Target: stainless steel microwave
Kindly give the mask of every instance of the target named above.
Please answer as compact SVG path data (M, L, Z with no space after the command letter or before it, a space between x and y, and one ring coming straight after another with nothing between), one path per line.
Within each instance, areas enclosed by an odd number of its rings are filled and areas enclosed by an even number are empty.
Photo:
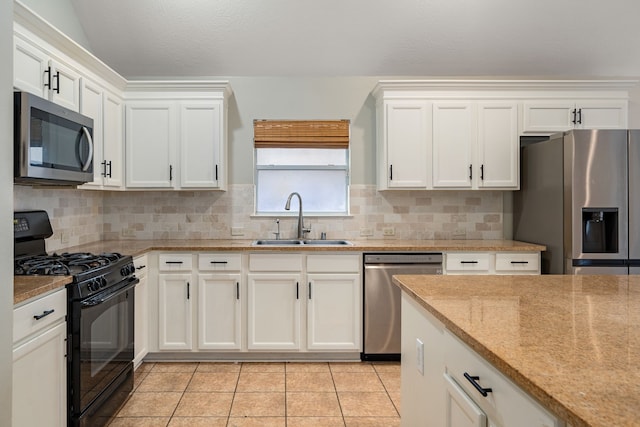
M26 92L14 92L14 183L66 185L79 185L93 180L93 119Z

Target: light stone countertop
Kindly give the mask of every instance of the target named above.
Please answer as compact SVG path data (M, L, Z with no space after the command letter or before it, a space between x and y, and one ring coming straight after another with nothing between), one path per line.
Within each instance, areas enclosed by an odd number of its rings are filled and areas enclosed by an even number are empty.
M397 251L502 251L509 252L532 251L542 251L546 248L540 245L507 240L367 240L350 240L353 246L252 246L253 240L224 239L194 240L124 240L100 241L58 250L57 253L70 252L89 252L93 253L116 252L135 257L153 251L187 251L192 252L205 251L242 252L301 252L334 252ZM59 279L67 276L54 276L36 277L14 276L14 305L71 282L71 278Z
M443 323L445 327L547 408L574 427L640 426L640 276L569 276L553 275L531 276L422 276L394 275L394 282ZM472 307L483 306L483 318L471 316ZM505 307L512 312L505 315Z

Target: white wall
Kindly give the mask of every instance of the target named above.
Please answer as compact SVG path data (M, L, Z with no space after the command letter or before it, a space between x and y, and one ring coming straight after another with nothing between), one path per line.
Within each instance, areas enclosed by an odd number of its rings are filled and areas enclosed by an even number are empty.
M378 77L332 77L304 78L282 77L235 77L229 79L234 94L229 103L229 133L230 169L229 183L234 184L253 184L253 119L349 119L351 123L351 184L375 184L375 103L371 93L377 82Z
M70 0L19 0L25 5L50 23L62 32L82 46L91 52L91 46L78 19L74 8Z
M13 176L13 131L13 100L12 96L13 66L12 39L13 1L0 1L0 57L4 61L0 69L0 142L3 154L0 158L0 200L4 201L0 206L0 264L0 426L11 426L12 342L13 272L12 264L13 252L12 204Z

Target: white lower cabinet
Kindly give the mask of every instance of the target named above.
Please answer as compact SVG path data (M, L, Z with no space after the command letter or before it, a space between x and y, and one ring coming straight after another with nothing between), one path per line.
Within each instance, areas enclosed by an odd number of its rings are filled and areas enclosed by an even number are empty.
M537 402L445 328L444 325L404 292L402 298L402 342L401 393L402 403L401 426L406 427L421 425L443 425L449 427L512 427L559 427L564 424L551 414ZM484 397L470 381L475 381L479 388L492 389Z
M298 273L255 274L251 273L248 276L248 350L300 350L300 305L302 274Z
M159 254L158 295L159 308L158 317L158 350L191 350L193 339L193 299L196 290L192 288L193 281L192 266L192 255L188 253L181 253L177 254Z
M452 275L457 274L526 274L535 275L540 274L541 270L540 263L540 252L446 252L444 259L444 274Z
M135 288L134 337L134 366L136 367L140 365L149 350L149 293L148 276L147 274L149 267L147 254L134 259L134 264L139 282Z
M198 274L198 350L241 350L242 325L241 318L242 313L241 298L241 274L216 274Z
M67 425L66 412L67 393L66 386L66 288L14 309L12 412L12 426L46 426L61 427Z

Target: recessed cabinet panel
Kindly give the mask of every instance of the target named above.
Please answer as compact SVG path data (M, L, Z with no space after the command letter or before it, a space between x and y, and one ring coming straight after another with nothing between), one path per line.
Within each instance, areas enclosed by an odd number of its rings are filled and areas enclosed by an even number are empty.
M174 184L174 153L176 136L174 107L172 103L151 101L128 104L126 108L126 163L127 167L126 174L127 187L152 188L172 188Z
M105 162L103 186L111 188L121 188L124 184L124 136L123 119L124 113L122 100L117 96L105 90L103 97L104 97L104 139L103 158Z
M28 92L41 97L48 98L47 94L48 88L44 86L45 81L48 77L47 72L49 58L45 53L18 37L14 37L14 88Z
M192 350L192 323L193 301L196 291L191 274L160 274L158 286L159 306L159 339L158 346L160 350Z
M389 188L427 188L430 184L430 157L429 153L431 145L430 104L423 101L408 101L396 102L390 101L385 104L385 127L384 140L386 144L387 169L386 175Z
M222 135L221 116L222 102L210 102L194 102L182 103L180 107L180 127L181 167L180 171L181 177L180 187L218 187L222 171L221 155L220 151Z
M241 319L242 311L240 282L241 278L240 274L203 274L199 275L198 302L198 350L239 350L241 346Z
M477 185L480 188L510 188L517 189L519 185L519 145L517 125L518 107L516 103L482 102L478 104L478 150L477 161L474 166Z
M450 103L434 103L433 108L433 184L434 188L471 188L473 173L472 161L477 135L472 103L462 102L452 102Z

